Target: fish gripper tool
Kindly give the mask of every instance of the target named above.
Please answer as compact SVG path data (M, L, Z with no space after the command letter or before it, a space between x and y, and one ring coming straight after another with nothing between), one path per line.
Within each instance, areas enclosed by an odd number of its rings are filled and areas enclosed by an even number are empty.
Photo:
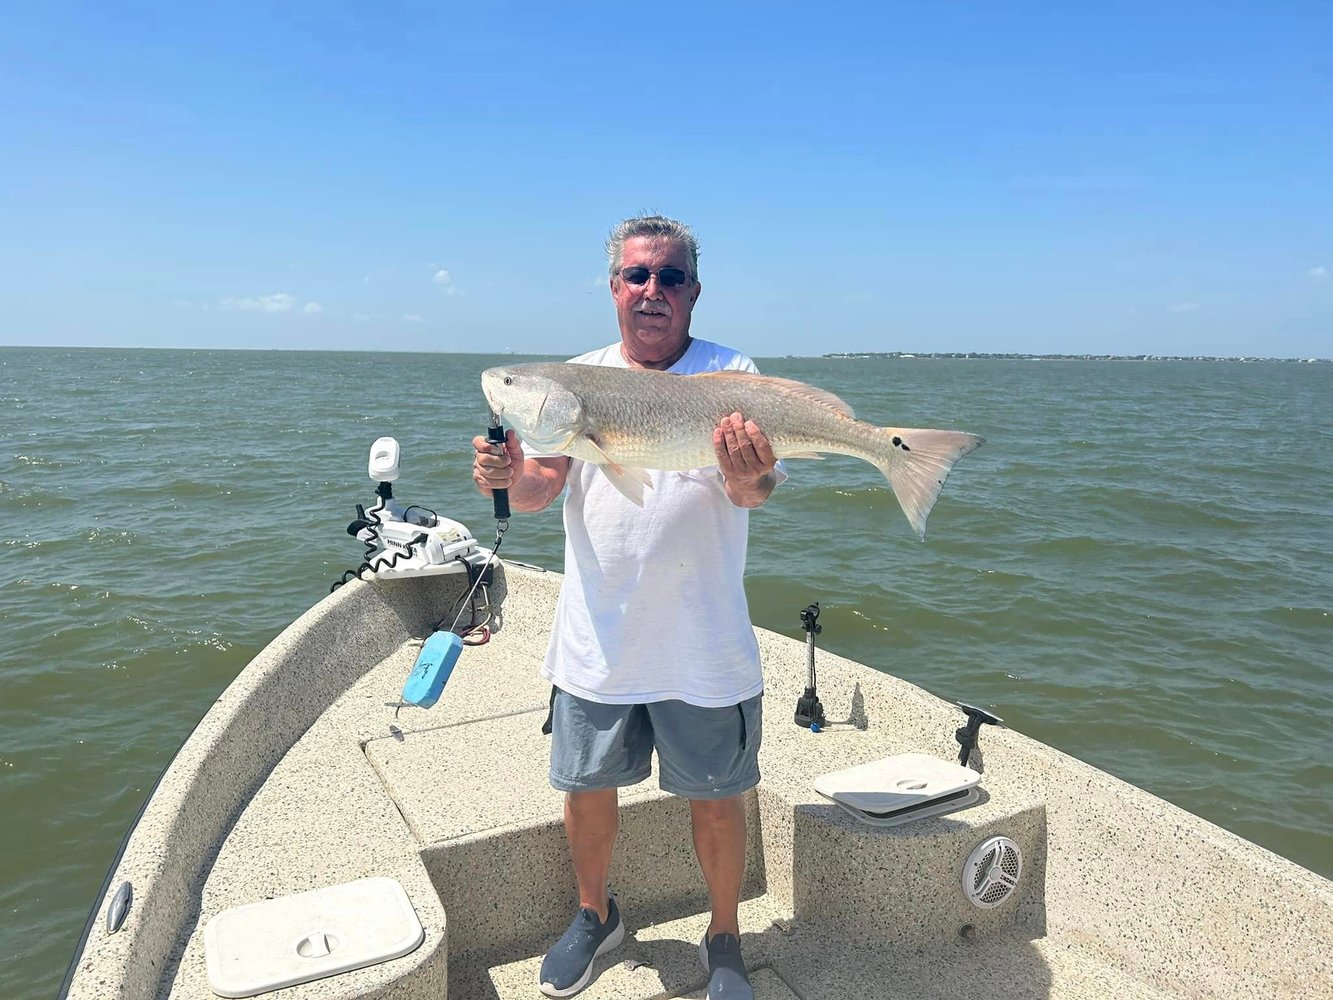
M510 514L508 489L496 489L492 491L493 497L493 510L496 521L507 524ZM487 432L487 441L500 446L503 453L506 443L506 434L500 418L492 412Z

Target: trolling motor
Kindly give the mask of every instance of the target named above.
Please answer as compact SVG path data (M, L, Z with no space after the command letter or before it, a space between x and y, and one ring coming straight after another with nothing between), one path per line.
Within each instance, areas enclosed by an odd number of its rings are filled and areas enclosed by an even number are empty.
M368 476L376 482L376 503L368 510L360 504L355 505L357 515L346 530L365 545L364 559L355 569L347 571L330 588L331 592L353 579L383 579L457 572L468 567L469 572L484 561L487 553L464 525L418 505L404 506L394 495L392 485L400 475L400 446L396 439L386 436L378 439L371 445Z
M465 574L471 586L457 606L458 615L447 629L441 628L453 608L424 642L403 690L399 709L405 703L428 709L437 701L464 644L480 644L489 640L490 604L487 589L493 580L492 564L509 521L507 498L497 498L495 505L498 529L495 544L489 550L479 544L466 526L419 505L405 506L394 497L392 485L399 477L400 447L396 439L385 436L371 445L368 474L376 483L376 503L368 510L358 503L356 517L346 530L365 545L363 561L331 586L331 592L355 578L371 581L453 573ZM473 596L482 587L484 618L473 603ZM459 629L464 616L471 609L473 621Z
M819 733L826 723L824 709L817 695L816 689L815 650L815 636L822 631L822 626L817 623L820 612L819 605L816 601L800 612L801 625L807 636L807 648L808 682L804 693L799 699L796 707L794 720L797 725L814 733Z

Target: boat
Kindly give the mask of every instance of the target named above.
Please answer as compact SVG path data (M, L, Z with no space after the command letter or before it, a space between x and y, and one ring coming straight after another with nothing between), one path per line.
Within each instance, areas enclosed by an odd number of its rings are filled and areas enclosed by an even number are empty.
M378 506L352 526L383 548L264 648L212 705L152 790L107 877L63 984L60 997L147 1000L261 994L276 999L496 1000L537 996L537 969L577 904L562 824L563 798L547 784L549 686L538 676L562 576L506 559L457 523L393 505L382 486ZM766 713L759 786L745 796L750 831L741 912L742 944L759 1000L867 998L1306 998L1333 994L1333 883L1113 776L1005 727L983 709L961 709L874 667L822 652L815 653L815 604L802 611L803 639L756 628L763 663ZM621 793L621 829L610 881L629 931L625 944L597 961L587 999L641 1000L706 996L697 944L708 923L708 899L690 845L687 803L659 791L655 776ZM838 779L905 762L909 768L857 798L828 790ZM914 766L955 780L937 800L912 799ZM435 695L404 704L405 682L434 664ZM465 615L471 632L444 660L426 657L434 636L460 633Z

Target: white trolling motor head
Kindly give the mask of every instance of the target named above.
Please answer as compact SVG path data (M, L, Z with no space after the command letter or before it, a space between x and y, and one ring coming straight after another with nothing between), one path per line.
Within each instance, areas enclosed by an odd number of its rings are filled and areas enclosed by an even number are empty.
M399 478L400 448L398 441L389 435L377 439L371 446L369 460L369 477L376 482L391 483Z

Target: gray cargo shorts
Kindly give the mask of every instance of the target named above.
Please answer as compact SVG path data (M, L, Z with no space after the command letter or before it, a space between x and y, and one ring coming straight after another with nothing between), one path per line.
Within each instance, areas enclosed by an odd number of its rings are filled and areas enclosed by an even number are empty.
M623 787L641 782L650 775L653 749L658 753L660 789L689 799L721 799L738 795L756 786L760 778L757 758L762 736L762 694L725 708L703 708L677 700L628 705L591 702L557 688L552 704L552 746L549 783L558 791L573 792Z

